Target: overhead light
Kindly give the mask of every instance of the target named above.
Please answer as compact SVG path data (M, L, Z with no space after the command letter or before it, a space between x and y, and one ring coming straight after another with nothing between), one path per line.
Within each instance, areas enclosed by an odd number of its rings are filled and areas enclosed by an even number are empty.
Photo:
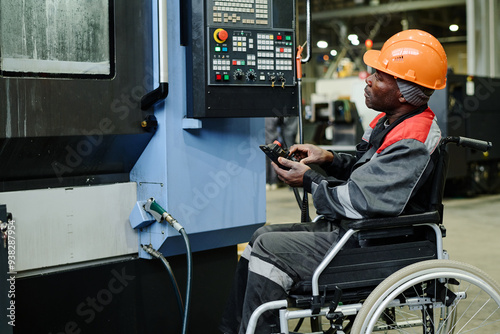
M317 42L317 47L320 48L326 48L328 47L328 43L325 41L321 40Z
M358 35L354 34L351 34L347 36L348 40L352 42L354 40L358 40Z
M352 43L351 44L356 46L360 44L359 40L358 35L355 34L351 34L347 36L348 40Z
M455 32L459 30L459 26L456 24L452 24L449 26L449 30L453 32Z
M334 57L337 55L337 50L332 49L330 52L330 54L333 58Z

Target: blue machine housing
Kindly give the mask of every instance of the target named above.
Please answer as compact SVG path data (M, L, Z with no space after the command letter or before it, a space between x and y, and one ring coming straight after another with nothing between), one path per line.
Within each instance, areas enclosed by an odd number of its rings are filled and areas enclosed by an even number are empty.
M142 205L147 199L152 197L183 225L189 236L193 251L201 251L246 242L255 229L265 223L265 156L259 149L259 145L265 143L264 118L224 118L195 120L186 118L186 48L180 45L179 1L168 1L168 28L169 96L154 107L158 126L155 134L130 173L130 180L137 182L137 203L130 215L131 226L139 231L139 257L150 258L148 254L141 249L140 245L150 245L167 256L185 252L183 241L177 232L166 223L153 221L153 217L144 211ZM153 40L158 40L155 26Z

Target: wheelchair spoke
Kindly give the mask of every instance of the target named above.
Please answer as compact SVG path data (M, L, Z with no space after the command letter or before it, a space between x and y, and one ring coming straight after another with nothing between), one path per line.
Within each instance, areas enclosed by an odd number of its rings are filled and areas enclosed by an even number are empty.
M496 283L480 270L469 265L447 260L434 260L408 267L393 275L377 287L363 305L359 313L353 328L361 333L383 332L388 333L413 333L452 334L475 333L500 333L500 289ZM443 269L439 266L448 267Z

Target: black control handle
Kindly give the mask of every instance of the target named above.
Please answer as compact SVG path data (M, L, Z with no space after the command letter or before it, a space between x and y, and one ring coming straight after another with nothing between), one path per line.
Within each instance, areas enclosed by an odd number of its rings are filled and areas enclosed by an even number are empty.
M460 137L462 136L458 137L448 137L444 138L443 143L448 143L452 142L455 143L460 146L466 147L483 152L487 152L492 147L492 143L488 141L486 141L465 137Z

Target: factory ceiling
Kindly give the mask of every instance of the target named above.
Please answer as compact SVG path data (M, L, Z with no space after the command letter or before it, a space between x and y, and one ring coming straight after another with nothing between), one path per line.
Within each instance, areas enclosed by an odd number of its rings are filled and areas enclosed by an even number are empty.
M366 50L365 43L367 39L373 40L373 49L380 49L385 41L394 34L404 29L421 29L429 32L439 39L443 44L452 43L466 43L466 0L402 0L398 1L392 0L310 0L311 11L312 49L312 55L325 54L335 49L339 54L355 56ZM297 10L299 25L299 42L306 40L305 28L306 24L306 0L298 0ZM317 41L325 41L329 46L323 49L317 47ZM359 45L354 44L350 40L352 33L358 36ZM458 30L454 31L449 29L452 24L458 26Z

